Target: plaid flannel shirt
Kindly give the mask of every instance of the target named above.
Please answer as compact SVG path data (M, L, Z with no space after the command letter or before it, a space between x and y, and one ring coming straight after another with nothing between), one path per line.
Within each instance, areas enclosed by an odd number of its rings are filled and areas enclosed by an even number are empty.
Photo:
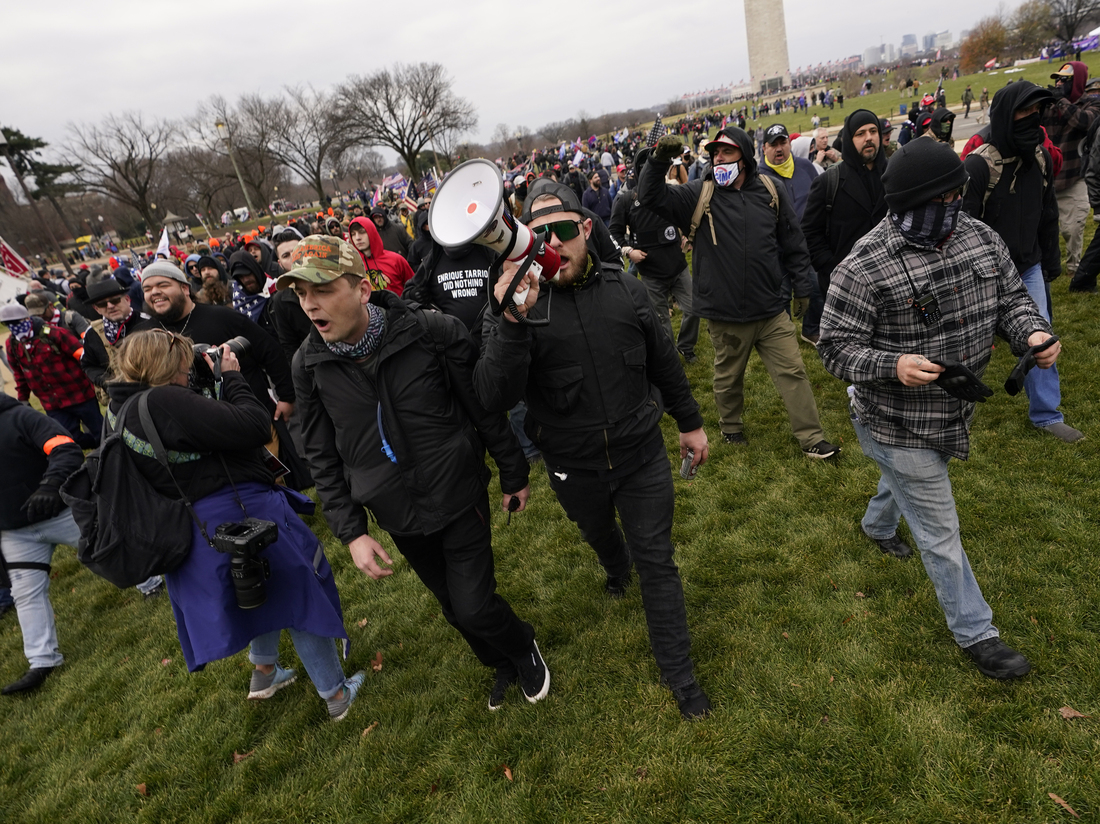
M27 401L33 391L46 411L61 409L95 398L94 387L80 366L83 344L77 337L68 331L44 324L36 329L32 337L26 341L17 340L10 335L7 342L7 352L15 380L19 400Z
M1001 238L986 225L962 212L956 229L939 250L922 248L907 242L888 217L861 239L832 274L821 326L819 349L825 368L837 377L854 383L853 411L880 443L905 447L930 448L965 460L969 449L968 431L975 405L950 396L934 383L906 388L897 378L896 367L900 355L913 352L938 361L956 360L981 377L990 359L994 333L1006 339L1017 356L1028 348L1027 339L1034 331L1052 331L1028 294ZM930 327L924 325L913 299L931 290L939 305L942 320Z

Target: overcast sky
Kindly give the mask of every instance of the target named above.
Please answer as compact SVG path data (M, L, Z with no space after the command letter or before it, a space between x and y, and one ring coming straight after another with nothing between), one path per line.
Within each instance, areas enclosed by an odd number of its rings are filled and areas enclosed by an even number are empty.
M536 129L547 122L662 103L685 93L749 78L743 2L643 2L532 3L438 0L316 3L279 0L51 0L42 3L12 0L0 15L0 123L59 145L66 139L68 122L94 122L110 111L138 110L149 116L174 117L190 114L203 99L218 93L232 100L243 93L275 94L285 83L329 87L351 74L366 74L395 62L438 61L450 71L456 92L472 102L480 115L475 140L488 141L499 122ZM996 10L999 0L846 3L787 0L785 8L790 66L797 67L859 53L883 41L898 44L903 34L949 29L954 35Z

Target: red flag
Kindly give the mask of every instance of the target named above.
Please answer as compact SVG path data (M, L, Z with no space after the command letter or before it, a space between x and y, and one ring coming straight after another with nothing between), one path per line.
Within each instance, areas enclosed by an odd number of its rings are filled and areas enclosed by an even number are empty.
M31 271L26 262L0 237L0 266L8 272L14 275L30 275Z

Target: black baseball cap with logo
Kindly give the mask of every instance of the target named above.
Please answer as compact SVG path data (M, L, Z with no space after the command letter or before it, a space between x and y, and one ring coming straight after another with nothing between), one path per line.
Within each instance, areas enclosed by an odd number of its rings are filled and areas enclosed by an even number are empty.
M782 138L789 141L789 133L785 125L777 123L769 126L765 133L764 139L766 143L771 144Z

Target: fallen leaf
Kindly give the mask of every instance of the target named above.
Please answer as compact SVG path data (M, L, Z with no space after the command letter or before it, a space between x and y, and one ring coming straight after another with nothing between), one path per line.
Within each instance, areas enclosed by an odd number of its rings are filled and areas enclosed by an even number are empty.
M842 625L843 625L849 622L854 616L855 615L849 615L849 616L844 619L843 618Z
M1038 624L1038 623L1037 619L1033 616L1031 616L1030 619L1033 624Z
M366 626L368 622L368 618L364 618L357 622L358 627L362 628Z
M161 662L162 666L166 666L170 664L172 659L168 658L164 658Z
M788 639L789 637L788 633L783 631L782 636L784 639Z
M233 759L234 764L238 764L249 757L254 754L255 750L253 750L242 754L235 751L234 750Z
M403 649L403 642L399 642L399 649Z
M911 588L907 588L906 595L907 593L907 597L912 597L915 593L913 589Z
M791 686L793 687L800 688L803 686L802 685L794 682L791 682Z
M378 722L374 721L366 728L361 732L361 737L364 737L374 730L378 726Z
M1048 796L1070 813L1076 818L1081 818L1078 814L1070 805L1057 795L1054 793L1048 793Z
M383 657L381 651L377 651L375 658L371 662L371 667L374 672L380 672L383 667Z
M501 765L505 776L508 781L513 781L513 774L511 768L505 764Z
M136 790L140 795L144 796L148 796L147 787L145 783L140 783L136 785Z
M857 598L865 598L865 596L863 592L858 592L858 590L855 594L856 599Z
M438 788L438 784L437 783L433 783L430 788L430 790L429 794L433 794L437 792Z
M834 682L834 676L830 676L829 681L830 684Z
M830 577L829 582L832 587L833 591L839 590L837 586Z
M130 660L129 656L125 656L119 663L122 664L127 662Z
M76 593L76 591L75 587L71 589L72 593Z
M1059 711L1062 717L1067 720L1078 718L1089 718L1090 716L1081 713L1069 706L1064 706L1059 709Z
M158 736L162 734L162 727L158 727L154 729L154 734Z
M823 715L819 722L822 724L828 724L830 721L830 717L827 715Z

